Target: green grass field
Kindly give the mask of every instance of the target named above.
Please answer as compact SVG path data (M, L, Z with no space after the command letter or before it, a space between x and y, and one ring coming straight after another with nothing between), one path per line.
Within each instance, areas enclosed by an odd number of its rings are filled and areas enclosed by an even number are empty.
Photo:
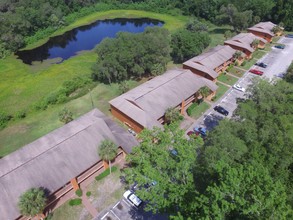
M213 99L213 101L216 101L220 99L225 93L225 92L230 88L226 86L218 82L216 83L218 87L216 94L216 95Z
M230 75L226 74L222 73L224 74L221 74L218 78L218 80L226 84L230 85L234 85L238 80L239 79Z
M208 109L209 109L210 105L209 104L205 102L202 102L198 105L197 103L193 103L188 109L189 109L191 110L187 110L190 114L189 116L195 119L199 118L202 114L203 113Z
M231 74L238 77L242 77L244 74L246 72L235 67L234 67L230 69L229 72Z

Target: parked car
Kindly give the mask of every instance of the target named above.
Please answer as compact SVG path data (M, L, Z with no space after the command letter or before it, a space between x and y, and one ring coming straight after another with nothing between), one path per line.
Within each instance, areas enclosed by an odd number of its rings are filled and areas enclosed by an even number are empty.
M284 49L285 47L285 45L276 45L273 47L280 49Z
M293 34L289 34L285 35L285 37L289 38L293 38Z
M253 69L251 69L248 71L257 75L263 75L263 72L259 70Z
M127 190L123 195L123 197L129 201L137 207L138 207L142 204L142 200L137 196L135 195L133 191L129 190Z
M234 84L236 85L233 85L233 88L239 91L244 92L245 92L245 89L238 84Z
M230 113L229 112L221 106L217 105L219 106L215 106L214 109L216 111L226 116Z
M261 62L254 64L263 68L266 68L267 66L267 64L262 62Z
M203 138L205 138L207 136L207 132L206 128L200 127L196 127L195 126L194 131L198 136L198 134Z

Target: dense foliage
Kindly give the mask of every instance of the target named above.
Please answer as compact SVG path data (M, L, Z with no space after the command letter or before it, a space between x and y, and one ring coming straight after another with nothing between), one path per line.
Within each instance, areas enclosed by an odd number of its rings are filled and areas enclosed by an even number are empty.
M157 27L153 28L147 28L143 33L135 34L124 32L119 33L115 39L106 38L98 45L96 50L99 56L97 62L93 67L93 78L107 83L118 82L132 78L139 78L145 75L156 75L160 74L165 70L167 62L170 60L170 46L169 34L166 29Z
M292 209L293 199L293 109L293 85L284 81L279 81L272 84L266 81L258 80L252 86L247 100L239 100L239 106L231 121L224 120L213 130L209 134L203 146L199 138L186 140L182 131L173 125L165 128L165 133L155 128L153 131L145 130L140 134L141 146L136 148L128 158L131 167L126 170L126 175L129 182L137 181L140 187L137 193L143 200L148 201L147 207L154 212L170 213L174 219L292 219L293 215ZM156 185L150 187L146 184L156 180ZM173 148L178 152L174 155L170 153Z
M172 51L171 55L173 60L177 63L181 63L189 59L202 53L203 50L210 44L211 40L208 34L204 32L196 32L190 31L186 29L182 29L173 34L172 33L172 38L171 43Z
M41 214L46 204L46 198L44 190L39 188L31 188L21 195L19 199L18 206L21 214L28 217L33 217L38 214Z

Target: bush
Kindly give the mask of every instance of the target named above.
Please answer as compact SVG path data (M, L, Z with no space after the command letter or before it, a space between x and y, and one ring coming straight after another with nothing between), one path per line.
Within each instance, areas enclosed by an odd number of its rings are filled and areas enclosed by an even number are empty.
M12 116L7 114L8 113L6 113L2 111L0 111L0 129L4 128L4 126L5 128L7 124L12 118Z
M26 117L26 112L23 110L19 110L21 111L18 111L15 115L16 118L21 119Z
M242 66L246 65L246 61L243 61L241 65Z
M99 175L94 178L97 180L97 181L102 179L110 174L110 169L109 168L107 169ZM117 169L116 165L115 167L114 165L111 170L113 171L111 172L115 172Z
M91 192L89 191L87 192L86 193L87 198L88 197L91 196Z
M82 203L82 199L78 198L74 199L72 199L69 201L69 205L72 206L76 206L81 204Z
M75 192L76 195L80 197L83 195L81 194L83 194L81 189L77 189Z

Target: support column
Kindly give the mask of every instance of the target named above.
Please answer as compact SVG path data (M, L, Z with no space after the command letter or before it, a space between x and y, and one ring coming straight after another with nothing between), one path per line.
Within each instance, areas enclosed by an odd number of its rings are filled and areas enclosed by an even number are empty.
M109 165L108 162L107 162L103 160L103 164L105 171L108 167L109 169Z
M77 182L77 180L78 179L74 178L70 181L72 186L74 190L75 191L80 188Z
M185 101L183 100L181 104L181 115L184 115L185 105Z

